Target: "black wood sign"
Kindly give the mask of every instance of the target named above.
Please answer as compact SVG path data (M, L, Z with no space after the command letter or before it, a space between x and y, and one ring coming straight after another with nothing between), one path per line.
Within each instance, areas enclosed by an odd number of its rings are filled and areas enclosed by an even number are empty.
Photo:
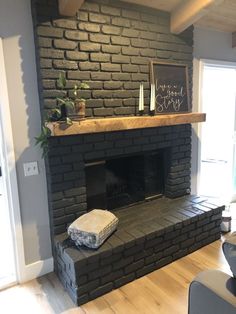
M150 65L151 84L155 84L155 107L156 113L175 113L188 112L189 110L188 70L186 65L170 63L163 63L152 61L151 60Z

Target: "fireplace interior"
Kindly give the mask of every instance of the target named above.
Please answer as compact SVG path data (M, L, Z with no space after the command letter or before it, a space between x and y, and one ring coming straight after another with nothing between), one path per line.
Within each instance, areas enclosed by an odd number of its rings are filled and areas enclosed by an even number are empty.
M163 196L164 194L165 166L165 162L168 159L166 150L160 150L147 153L125 156L89 163L87 163L85 168L87 193L87 203L88 209L97 208L103 208L111 210L139 202Z

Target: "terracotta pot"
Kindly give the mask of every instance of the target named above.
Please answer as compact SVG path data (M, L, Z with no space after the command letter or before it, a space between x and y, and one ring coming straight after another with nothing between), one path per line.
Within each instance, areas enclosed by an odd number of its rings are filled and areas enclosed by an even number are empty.
M74 104L75 106L73 112L67 112L67 116L72 120L80 120L85 118L85 102L80 100L75 100Z
M76 100L75 103L75 112L78 116L80 120L81 119L85 118L85 103L84 101Z

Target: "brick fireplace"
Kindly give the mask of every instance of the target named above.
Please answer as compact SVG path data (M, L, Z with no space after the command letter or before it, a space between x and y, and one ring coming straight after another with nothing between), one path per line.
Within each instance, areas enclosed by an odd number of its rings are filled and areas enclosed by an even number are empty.
M101 131L94 133L65 135L66 131L49 139L49 155L46 159L50 221L55 269L64 286L76 304L82 304L167 264L211 242L220 237L221 212L223 207L199 197L190 195L191 151L191 121L179 122L174 125L150 127L156 117L149 117L154 120L140 120L139 128ZM86 118L107 118L130 116L138 116L139 84L143 82L145 101L143 118L149 114L150 89L149 74L149 62L154 59L166 62L173 62L187 65L190 91L192 86L192 59L193 29L191 28L179 35L171 34L169 28L169 17L168 13L118 1L104 0L86 0L77 15L69 18L58 16L57 0L32 0L32 12L35 30L35 38L39 88L42 116L56 106L56 96L71 95L74 84L83 81L89 83L90 89L82 92L81 97L86 98ZM67 225L93 207L99 207L114 210L120 221L117 231L96 251L83 248L76 248L66 235ZM57 81L60 72L64 73L68 83L66 93L57 87ZM120 194L114 194L114 190L119 190ZM95 183L92 176L97 176Z

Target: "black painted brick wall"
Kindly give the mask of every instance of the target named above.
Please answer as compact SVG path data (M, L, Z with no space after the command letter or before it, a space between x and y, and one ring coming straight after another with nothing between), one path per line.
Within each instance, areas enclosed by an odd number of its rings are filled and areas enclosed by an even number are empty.
M189 87L192 88L192 49L193 39L192 28L179 35L171 34L169 29L170 17L168 13L118 1L104 0L86 0L78 13L76 17L62 17L58 15L57 0L32 0L32 12L35 30L36 58L37 58L39 91L42 114L56 106L56 98L64 93L58 89L56 82L60 72L64 72L68 81L68 87L66 94L70 94L74 84L82 80L90 84L90 89L82 92L81 96L87 100L86 107L86 116L92 117L136 115L140 81L144 83L145 93L145 112L148 112L150 86L149 81L149 61L154 59L187 64L189 68ZM65 231L68 224L77 217L86 212L86 196L84 162L91 160L98 160L103 158L152 150L164 147L171 149L169 164L169 174L166 181L166 196L173 197L184 195L190 188L191 129L190 125L181 126L90 135L55 138L50 139L50 155L47 170L51 223L53 234L57 234Z
M59 137L50 138L50 145L48 175L49 199L52 231L56 234L65 232L68 224L81 215L85 213L87 208L86 199L85 162L132 154L164 148L168 150L167 170L165 186L165 196L173 198L190 193L191 144L191 124L182 125L116 132Z
M179 35L170 34L170 17L168 13L118 1L105 0L85 1L76 17L64 18L58 15L57 0L32 0L32 8L35 30L36 53L38 61L39 85L42 108L46 111L56 106L56 98L64 93L58 89L56 82L60 72L64 72L68 81L68 89L66 93L70 94L74 84L81 80L85 81L90 85L90 89L82 92L81 96L87 100L86 113L87 117L98 117L132 115L136 115L140 82L144 82L145 96L145 112L148 112L150 86L149 81L149 60L157 59L168 62L183 63L189 65L189 76L190 96L192 85L192 28Z

